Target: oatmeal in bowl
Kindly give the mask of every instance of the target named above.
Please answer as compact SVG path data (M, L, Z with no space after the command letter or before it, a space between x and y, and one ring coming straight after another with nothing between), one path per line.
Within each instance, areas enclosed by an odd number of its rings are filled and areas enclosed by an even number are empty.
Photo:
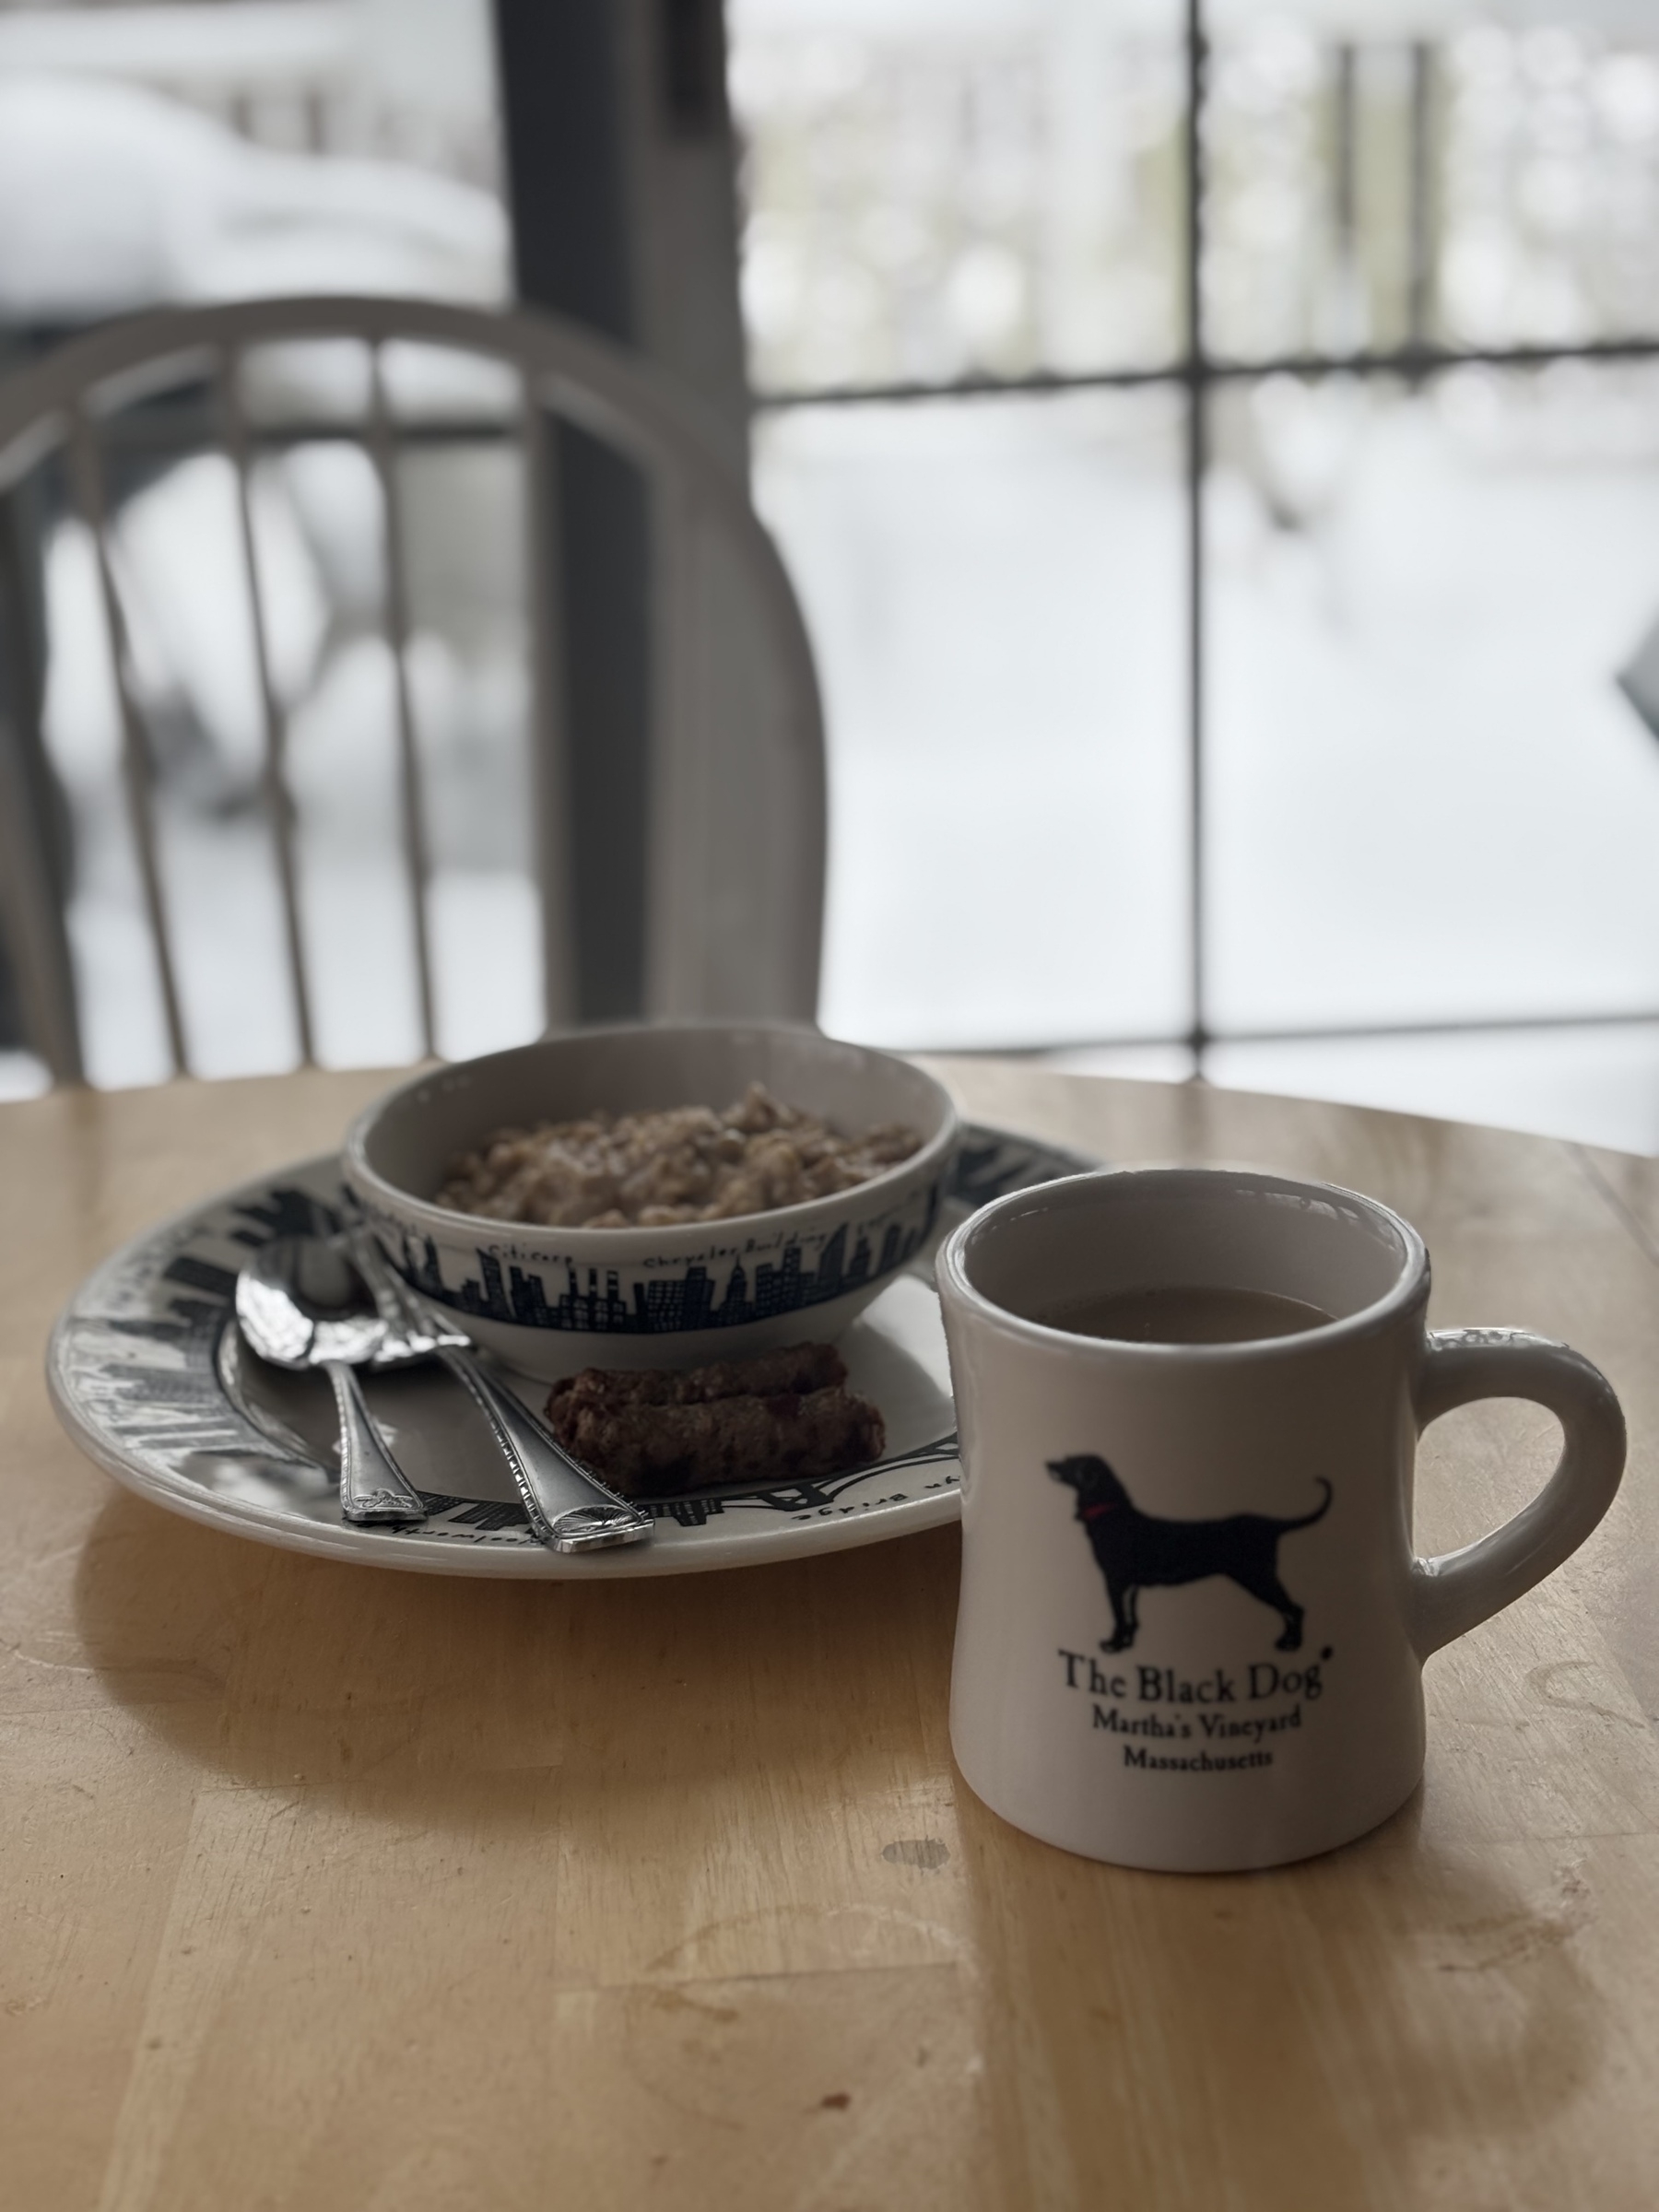
M743 1097L720 1112L706 1106L686 1106L618 1114L600 1111L579 1120L497 1132L477 1149L453 1161L437 1202L454 1210L504 1221L586 1228L657 1227L730 1218L797 1205L856 1187L916 1152L923 1139L904 1124L885 1124L853 1136L840 1134L818 1115L775 1100L761 1082L753 1081Z
M475 1338L523 1372L553 1380L587 1369L660 1369L748 1356L810 1338L830 1343L883 1287L927 1249L957 1144L957 1113L944 1087L908 1061L784 1024L635 1025L576 1032L415 1077L370 1108L347 1135L346 1179L394 1266Z

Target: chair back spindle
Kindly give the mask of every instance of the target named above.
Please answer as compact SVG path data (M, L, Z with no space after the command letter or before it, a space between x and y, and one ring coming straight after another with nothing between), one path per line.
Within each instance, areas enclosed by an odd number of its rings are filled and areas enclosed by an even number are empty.
M211 1021L198 1003L204 972L224 980L230 956L203 962L197 939L214 894L176 882L179 747L203 742L189 696L170 724L155 695L156 606L127 517L190 453L209 453L226 471L226 562L246 609L245 792L226 797L248 841L264 833L271 989L288 1005L299 1061L342 1055L323 1018L336 934L319 914L308 841L318 770L315 733L304 735L306 802L297 782L302 710L284 645L281 547L268 542L269 498L288 454L345 439L365 454L379 509L380 625L387 657L397 869L406 895L416 1052L441 1052L456 971L433 941L445 925L438 855L446 848L416 647L424 616L408 536L418 454L488 444L514 453L522 477L525 745L539 942L519 949L539 967L542 1018L568 1025L578 1005L569 695L562 609L559 423L599 438L641 475L652 532L644 1009L649 1015L814 1018L824 882L825 784L821 717L810 652L792 589L738 475L692 403L647 364L553 319L406 300L327 298L161 311L94 331L0 385L0 497L14 520L20 487L59 467L69 494L57 525L79 520L107 650L125 833L136 876L135 919L152 954L167 1069L198 1072ZM69 933L40 861L43 829L18 769L22 749L0 729L0 918L36 1049L59 1081L82 1076L89 991L65 969ZM434 383L403 371L441 359L488 372ZM295 363L307 352L329 362L308 388ZM38 701L26 736L41 750Z

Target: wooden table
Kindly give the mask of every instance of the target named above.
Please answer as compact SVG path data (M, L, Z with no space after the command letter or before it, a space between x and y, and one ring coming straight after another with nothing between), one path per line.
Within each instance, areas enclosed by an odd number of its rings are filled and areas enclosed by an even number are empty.
M670 1582L512 1584L364 1571L237 1542L132 1499L84 1461L55 1429L41 1380L50 1319L92 1263L153 1218L239 1177L327 1146L381 1078L335 1075L49 1099L0 1111L0 2202L11 2212L671 2206L736 2212L1096 2208L1650 2207L1659 2194L1659 1641L1653 1442L1659 1392L1659 1167L1547 1141L1368 1112L967 1063L946 1070L971 1111L1129 1159L1251 1161L1373 1191L1427 1233L1439 1324L1520 1323L1571 1338L1607 1370L1630 1416L1632 1467L1609 1522L1556 1580L1430 1664L1430 1773L1420 1797L1370 1840L1288 1873L1238 1878L1154 1877L1075 1860L1003 1826L956 1779L945 1731L958 1546L954 1530L787 1566ZM1553 1431L1535 1408L1484 1406L1438 1424L1424 1450L1418 1535L1429 1549L1465 1540L1514 1508L1547 1470Z

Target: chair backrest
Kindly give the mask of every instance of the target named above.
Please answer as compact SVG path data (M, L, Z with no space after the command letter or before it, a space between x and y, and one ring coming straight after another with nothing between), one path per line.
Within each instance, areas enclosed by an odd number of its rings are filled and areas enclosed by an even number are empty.
M170 769L154 673L168 564L144 535L146 488L171 480L181 507L180 453L211 453L226 533L215 589L241 595L246 616L218 618L218 647L246 650L243 817L257 817L273 857L273 942L286 969L295 1059L318 1056L316 1005L328 931L308 918L290 758L295 653L315 671L318 628L339 616L281 599L282 540L265 511L260 477L280 456L350 444L378 514L379 603L389 665L402 872L418 1018L411 1042L428 1053L440 1045L434 986L431 762L411 668L421 576L413 573L406 509L412 454L506 448L523 493L492 512L519 540L527 648L528 853L540 900L541 1015L555 1026L574 1018L572 855L584 829L573 803L559 556L581 557L556 526L560 422L621 454L642 481L651 552L645 1013L813 1018L817 1004L825 859L825 772L821 713L810 651L793 590L741 480L691 401L646 363L553 319L402 300L319 297L160 311L92 331L0 387L0 909L33 1043L60 1080L84 1073L72 954L42 797L41 669L28 666L39 612L41 547L53 531L76 535L84 598L101 620L135 908L148 935L168 1055L177 1072L206 1072L193 1043L182 924L169 880L170 833L158 798Z

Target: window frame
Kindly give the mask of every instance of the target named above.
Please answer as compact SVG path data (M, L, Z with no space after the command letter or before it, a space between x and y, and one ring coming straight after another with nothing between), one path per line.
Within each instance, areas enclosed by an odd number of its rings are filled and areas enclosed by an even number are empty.
M1211 1046L1549 1031L1659 1024L1659 1006L1587 1011L1542 1009L1530 1015L1469 1016L1279 1027L1216 1027L1211 1022L1206 944L1208 919L1207 559L1205 548L1210 400L1217 388L1287 375L1300 379L1393 379L1416 391L1440 374L1470 366L1538 370L1567 359L1603 364L1659 359L1659 336L1490 347L1447 346L1430 335L1434 287L1431 159L1433 42L1409 41L1406 338L1396 347L1230 359L1211 348L1202 288L1206 239L1204 142L1211 53L1203 0L1183 0L1182 54L1181 293L1184 342L1177 358L1152 367L997 375L979 372L953 380L755 391L751 398L757 414L866 405L965 403L1005 397L1038 398L1100 389L1177 388L1185 394L1182 458L1187 873L1189 1019L1177 1030L1056 1038L1041 1046L933 1045L930 1049L1018 1055L1166 1047L1185 1048L1200 1078ZM1337 83L1338 131L1350 149L1355 119L1352 48L1344 48ZM1351 150L1338 157L1338 222L1352 225Z

